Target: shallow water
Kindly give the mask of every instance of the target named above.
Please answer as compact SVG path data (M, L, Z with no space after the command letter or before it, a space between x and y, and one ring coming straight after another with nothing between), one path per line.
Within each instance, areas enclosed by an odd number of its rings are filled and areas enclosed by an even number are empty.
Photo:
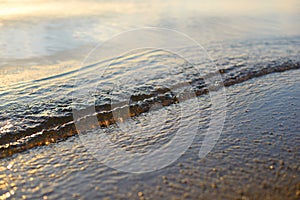
M109 197L114 198L135 197L140 190L150 198L163 198L170 195L176 198L208 198L217 197L217 193L222 193L221 197L228 198L248 196L254 198L260 196L256 190L273 199L275 192L278 197L296 198L299 168L299 141L298 137L299 105L300 31L298 23L300 18L298 1L270 1L238 4L234 1L218 2L191 1L187 4L183 2L157 1L149 3L141 1L131 2L75 1L63 3L52 1L47 3L37 0L29 0L26 6L20 1L1 1L0 20L0 155L2 164L0 169L2 197L12 194L15 198L48 196L52 198L65 197ZM169 167L144 175L132 175L115 171L96 161L82 144L84 138L92 144L98 134L91 132L78 137L78 128L73 121L78 120L96 116L101 129L111 140L116 147L120 147L129 152L144 152L158 148L172 139L175 132L180 129L180 120L199 123L198 128L189 125L184 132L191 133L197 129L197 135L190 149ZM200 58L197 46L181 44L177 39L170 38L172 45L189 57L191 62L169 50L147 47L133 50L101 61L96 55L87 62L85 58L95 46L124 31L136 29L142 27L154 27L177 30L191 37L201 45ZM200 146L211 119L212 103L210 98L211 90L222 91L222 85L225 89L227 98L227 119L220 139L212 153L203 160L197 159ZM211 87L205 80L219 75L223 81ZM121 127L114 114L121 113L117 118L137 127ZM128 43L142 43L141 37L129 37ZM183 117L181 108L190 108ZM92 125L87 124L85 129L93 129ZM182 91L192 91L192 95L188 95ZM184 97L175 96L181 92Z
M0 140L2 157L40 145L51 142L77 134L77 130L72 122L72 105L82 114L87 107L96 105L95 109L100 124L105 126L115 122L110 110L118 108L129 100L130 112L131 117L146 112L156 103L166 106L177 102L176 97L172 92L176 88L182 90L186 88L179 85L188 83L196 97L208 92L205 77L209 72L219 72L223 80L222 84L226 87L257 77L272 73L281 72L293 69L299 69L300 65L297 55L299 55L298 38L293 38L293 42L286 39L273 39L263 45L257 42L256 51L260 48L265 51L262 58L250 58L245 55L232 56L220 61L216 60L217 68L213 69L207 67L212 61L192 65L176 55L162 50L145 49L130 53L115 60L93 65L77 70L42 79L18 83L13 85L3 87L1 93L1 135ZM237 51L245 47L249 52L254 42L241 44L231 47L227 47L227 51ZM185 51L193 53L192 47ZM105 68L107 62L111 64L109 68ZM276 48L279 53L275 54Z

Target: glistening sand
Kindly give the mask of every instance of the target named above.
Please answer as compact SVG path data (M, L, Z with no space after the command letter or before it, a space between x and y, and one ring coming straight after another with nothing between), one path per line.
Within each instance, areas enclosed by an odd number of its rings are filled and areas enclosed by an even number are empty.
M203 1L199 0L185 1L112 1L108 2L91 0L85 2L77 0L65 2L32 0L0 1L0 163L0 198L46 198L85 199L94 197L116 199L132 198L161 199L299 199L299 106L300 28L299 1L294 0L280 1ZM97 114L100 124L113 123L108 128L103 128L114 140L114 144L127 150L143 152L152 147L157 148L172 138L180 117L180 106L189 105L193 107L184 120L199 122L198 133L190 149L174 163L166 168L150 173L139 175L123 173L107 167L88 152L79 138L73 122L72 103L72 93L82 89L91 90L90 99L81 104L83 109L96 105ZM207 53L200 58L193 46L180 46L185 53L199 62L188 63L182 58L163 49L139 49L112 59L112 66L104 70L106 62L97 59L93 65L82 65L83 60L93 47L120 33L142 27L155 27L175 30L188 35L200 43ZM198 154L211 114L210 98L203 78L212 70L220 71L226 87L227 101L227 114L223 132L212 152L200 161ZM136 136L137 140L132 140L119 130L110 113L110 102L124 102L123 94L130 96L134 115L133 120L139 126L143 125L143 131L128 131ZM188 101L178 103L169 89L184 83L190 83L200 105L192 104ZM148 119L156 119L163 124L162 113L168 113L166 122L154 136L150 134L155 127ZM165 107L155 110L150 109L154 103L163 103ZM133 34L128 43L143 42ZM208 63L214 63L219 70L208 68ZM170 37L171 43L176 45L177 39ZM196 131L192 127L188 132ZM99 75L105 70L104 76Z
M227 88L228 112L224 130L217 144L207 157L201 160L197 157L201 142L201 136L197 137L189 150L175 163L168 167L158 171L141 175L118 172L105 166L92 157L81 143L77 136L59 143L33 149L2 160L1 175L1 189L3 194L18 199L23 197L29 199L47 197L51 199L60 198L69 198L86 199L95 198L122 199L126 198L137 199L144 197L146 199L264 199L298 199L300 194L299 160L300 156L299 151L300 142L299 135L300 128L299 124L300 70L291 70L286 72L273 74L258 78Z

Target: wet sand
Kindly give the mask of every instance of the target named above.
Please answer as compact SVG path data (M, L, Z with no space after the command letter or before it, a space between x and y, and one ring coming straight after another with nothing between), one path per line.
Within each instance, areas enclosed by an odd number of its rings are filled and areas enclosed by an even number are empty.
M271 199L300 199L300 169L299 165L300 127L299 123L300 105L300 70L291 70L285 72L266 75L226 88L227 102L227 116L223 132L213 150L203 159L197 158L203 136L201 134L196 137L191 147L176 162L165 168L154 172L143 174L133 174L121 172L107 167L92 157L81 143L79 137L75 136L61 142L32 149L26 152L16 154L9 158L1 159L0 178L0 198L26 199L39 198L55 199L59 198L72 199L90 199L94 198L121 199ZM205 101L206 96L198 97Z

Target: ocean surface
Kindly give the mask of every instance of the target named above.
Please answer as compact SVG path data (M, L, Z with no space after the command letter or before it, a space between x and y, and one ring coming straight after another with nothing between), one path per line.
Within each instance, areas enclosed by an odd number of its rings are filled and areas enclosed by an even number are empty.
M271 187L268 179L263 186L270 189L264 194L271 197L275 186L286 188L291 181L291 198L299 181L299 129L297 123L299 119L300 20L300 3L296 1L240 1L213 2L201 1L151 1L65 1L0 1L0 157L3 164L0 169L2 197L41 197L45 195L54 198L73 196L87 198L96 197L129 198L143 190L154 199L167 194L177 198L196 198L200 191L206 197L218 197L207 192L217 188L219 177L232 167L237 167L238 173L227 175L234 178L239 175L253 189L255 184L263 182L258 176L253 182L247 180L257 169L260 176L273 177L263 169L277 167L278 163L285 162L290 168L284 168L285 177L279 177ZM199 146L194 144L172 167L149 175L133 176L102 166L98 168L80 142L75 121L95 116L103 132L110 136L115 145L132 152L145 152L150 148L158 148L172 138L181 117L181 106L192 107L183 120L199 122L195 142L200 143L211 119L212 105L210 94L212 90L216 92L225 91L227 103L224 108L227 114L223 134L216 146L215 155L210 157L207 166L202 160L203 173L196 165ZM162 48L144 48L134 49L117 56L99 60L93 49L102 44L125 33L132 31L127 44L142 43L143 38L135 37L136 29L146 30L174 30L186 35L196 41L197 45L177 45L177 38L171 38L172 45L189 57L189 61L179 55ZM114 114L115 110L121 112L125 105L128 110L121 120L130 120L141 129L129 128L130 136L121 131ZM228 185L222 180L223 198L252 195L251 190L240 188L241 195L234 192L228 186L235 187L237 182L231 180ZM173 90L187 88L195 94L179 101ZM278 147L271 149L268 145L279 145L276 137L280 135L288 140L281 144L283 148L291 148L292 156ZM216 74L223 81L212 89L204 80ZM162 182L174 183L170 190L160 185L155 177L168 174L171 180L163 177ZM220 157L235 148L240 154L233 154L222 162ZM33 172L31 183L22 182ZM186 127L185 132L194 132L195 126ZM188 175L177 180L175 175L181 170L181 176ZM162 38L148 38L148 42L160 40ZM66 187L70 194L64 194L62 187ZM197 44L202 48L200 59ZM221 169L214 167L214 158ZM94 113L85 112L92 106ZM257 158L248 152L256 151ZM279 198L286 194L279 190ZM74 113L80 113L80 118L74 117ZM257 166L252 163L259 163L262 159L262 165ZM214 173L207 177L203 172ZM86 133L87 137L92 137L93 133ZM114 51L110 48L99 51ZM11 172L14 165L17 173ZM189 191L184 184L190 184ZM245 140L238 138L239 133ZM91 179L92 175L100 179ZM91 52L96 56L91 59ZM78 186L86 183L87 187ZM107 189L104 183L107 179Z

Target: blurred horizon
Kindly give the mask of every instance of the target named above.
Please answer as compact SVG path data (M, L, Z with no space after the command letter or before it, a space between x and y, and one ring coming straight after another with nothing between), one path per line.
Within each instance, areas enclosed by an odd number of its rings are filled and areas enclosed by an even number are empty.
M17 19L23 17L34 16L38 17L43 16L60 17L76 15L104 14L108 12L113 13L130 13L137 12L141 13L148 10L148 6L155 6L155 9L163 10L167 7L170 12L183 10L198 11L205 15L254 15L275 14L286 13L293 14L291 13L299 14L299 9L300 3L296 0L288 0L284 1L280 0L273 0L261 1L257 0L251 1L243 0L239 1L235 0L220 1L214 0L210 1L204 0L199 1L195 0L187 2L183 1L173 1L169 0L161 2L157 0L149 2L141 1L120 1L87 0L89 1L71 0L62 2L57 0L48 1L42 0L2 0L0 3L1 7L0 14L0 19Z

